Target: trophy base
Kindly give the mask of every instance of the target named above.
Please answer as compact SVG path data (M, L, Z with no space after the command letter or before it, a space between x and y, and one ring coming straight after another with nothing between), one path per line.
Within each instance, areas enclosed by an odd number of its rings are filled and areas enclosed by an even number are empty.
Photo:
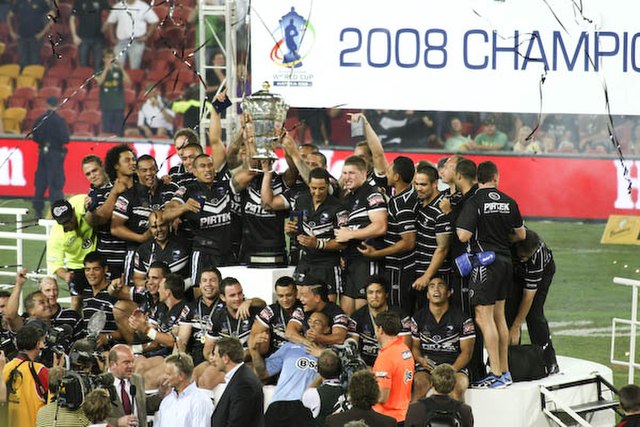
M278 156L274 153L259 153L253 156L252 155L252 159L257 160L278 160Z

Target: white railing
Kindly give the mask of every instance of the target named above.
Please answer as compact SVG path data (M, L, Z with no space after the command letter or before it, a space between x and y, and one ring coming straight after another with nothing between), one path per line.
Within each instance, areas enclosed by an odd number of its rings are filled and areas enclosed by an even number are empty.
M635 368L640 368L640 363L636 363L636 338L637 329L640 324L638 321L638 289L640 286L640 281L638 280L616 277L615 276L612 283L632 287L631 312L631 319L627 319L613 318L612 323L611 348L610 363L628 367L628 383L633 385L634 381ZM628 360L619 360L615 359L615 350L616 328L617 324L627 325L630 326L630 333L629 350L624 354L629 356Z
M51 231L51 227L55 224L55 220L39 220L38 225L44 227L44 233L27 233L23 232L25 223L24 218L28 213L28 209L22 208L0 208L0 216L14 216L13 221L7 223L15 226L15 231L0 231L0 239L16 241L13 243L0 245L0 250L7 251L15 251L15 263L10 268L15 267L16 271L20 268L25 265L24 254L24 241L40 241L46 243L49 237ZM44 272L36 271L30 273L29 277L35 279L46 276L46 266ZM0 270L0 277L15 277L15 271L6 271Z

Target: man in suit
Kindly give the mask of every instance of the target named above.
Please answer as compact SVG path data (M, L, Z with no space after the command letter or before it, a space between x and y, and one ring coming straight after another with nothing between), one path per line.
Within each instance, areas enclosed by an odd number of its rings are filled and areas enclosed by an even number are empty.
M264 427L263 403L264 399L263 395L262 384L250 368L243 363L244 353L242 345L238 339L233 337L222 337L218 341L210 359L211 364L218 370L225 374L226 387L216 407L212 417L212 424L217 427L233 427L237 426L250 427Z
M142 427L147 427L147 417L145 388L143 378L139 375L134 373L134 354L132 350L129 346L122 344L118 344L113 347L109 353L109 371L114 375L114 385L118 398L113 406L111 406L111 411L106 421L112 425L123 426L136 425Z

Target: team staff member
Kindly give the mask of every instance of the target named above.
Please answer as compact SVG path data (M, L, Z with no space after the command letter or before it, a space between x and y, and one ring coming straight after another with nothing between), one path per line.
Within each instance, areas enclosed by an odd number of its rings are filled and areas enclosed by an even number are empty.
M53 219L57 222L52 228L47 244L47 265L48 271L53 271L57 277L61 278L68 284L72 299L71 308L80 313L81 305L80 293L88 286L84 271L84 259L86 255L94 250L96 246L96 236L94 230L85 219L85 195L76 195L67 200L59 200L53 203L51 210Z
M346 245L337 243L334 237L334 229L344 225L348 214L342 203L329 193L330 187L330 174L323 168L314 168L309 174L309 186L293 199L282 194L274 197L268 180L264 180L261 195L263 207L274 210L286 210L290 208L299 216L285 224L285 232L296 239L302 252L294 273L294 278L299 284L308 280L320 280L327 283L330 301L335 302L337 294L341 286L341 274L339 250L344 249ZM265 175L270 174L270 169L263 163Z
M498 190L499 176L497 166L489 160L478 164L477 174L479 189L465 204L456 224L456 232L461 242L469 242L472 254L483 251L495 251L496 259L491 264L477 267L472 271L470 280L471 302L474 306L476 322L480 328L489 357L491 372L476 385L480 387L500 388L512 384L508 363L509 330L505 318L505 301L513 276L512 263L510 255L510 242L524 239L526 234L523 221L517 204L512 198Z
M348 244L343 253L346 265L345 274L345 288L341 298L341 308L349 315L366 304L364 285L366 278L378 272L379 263L366 257L358 251L358 247L365 241L375 245L380 243L378 239L387 233L387 205L384 195L374 187L366 185L366 163L362 158L355 156L346 158L342 172L342 184L347 192L345 201L349 216L346 226L342 226L335 231L336 242Z
M37 328L30 326L24 326L17 332L16 343L19 353L17 357L5 364L3 371L3 382L7 384L8 398L8 425L14 427L32 427L36 425L36 418L38 410L46 404L49 384L48 369L43 365L35 361L41 350L45 348L44 337L44 332Z
M527 229L525 240L516 243L515 247L514 278L515 286L512 298L507 300L507 322L510 328L510 345L519 345L522 323L526 322L531 342L542 348L548 374L557 374L559 370L547 320L544 314L544 305L556 268L552 253L546 244L535 231Z
M380 390L379 402L372 408L377 412L393 417L400 423L404 422L406 414L411 398L415 362L410 350L404 343L404 338L398 336L402 328L400 317L395 313L387 311L379 314L375 319L376 327L376 335L381 348L373 368Z

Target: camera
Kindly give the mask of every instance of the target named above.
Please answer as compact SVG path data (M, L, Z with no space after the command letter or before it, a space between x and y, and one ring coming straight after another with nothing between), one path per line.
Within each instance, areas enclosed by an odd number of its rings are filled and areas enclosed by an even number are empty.
M67 371L63 377L60 386L58 394L58 404L63 407L73 410L77 409L81 406L85 399L86 395L90 393L93 389L101 388L108 391L112 402L117 401L117 396L114 385L114 376L110 373L104 373L99 375L95 375L83 372L71 371Z
M349 381L354 372L369 368L361 357L359 353L358 343L353 338L347 338L343 345L336 345L332 347L337 353L339 357L342 369L339 377L342 387L345 392L347 391Z

